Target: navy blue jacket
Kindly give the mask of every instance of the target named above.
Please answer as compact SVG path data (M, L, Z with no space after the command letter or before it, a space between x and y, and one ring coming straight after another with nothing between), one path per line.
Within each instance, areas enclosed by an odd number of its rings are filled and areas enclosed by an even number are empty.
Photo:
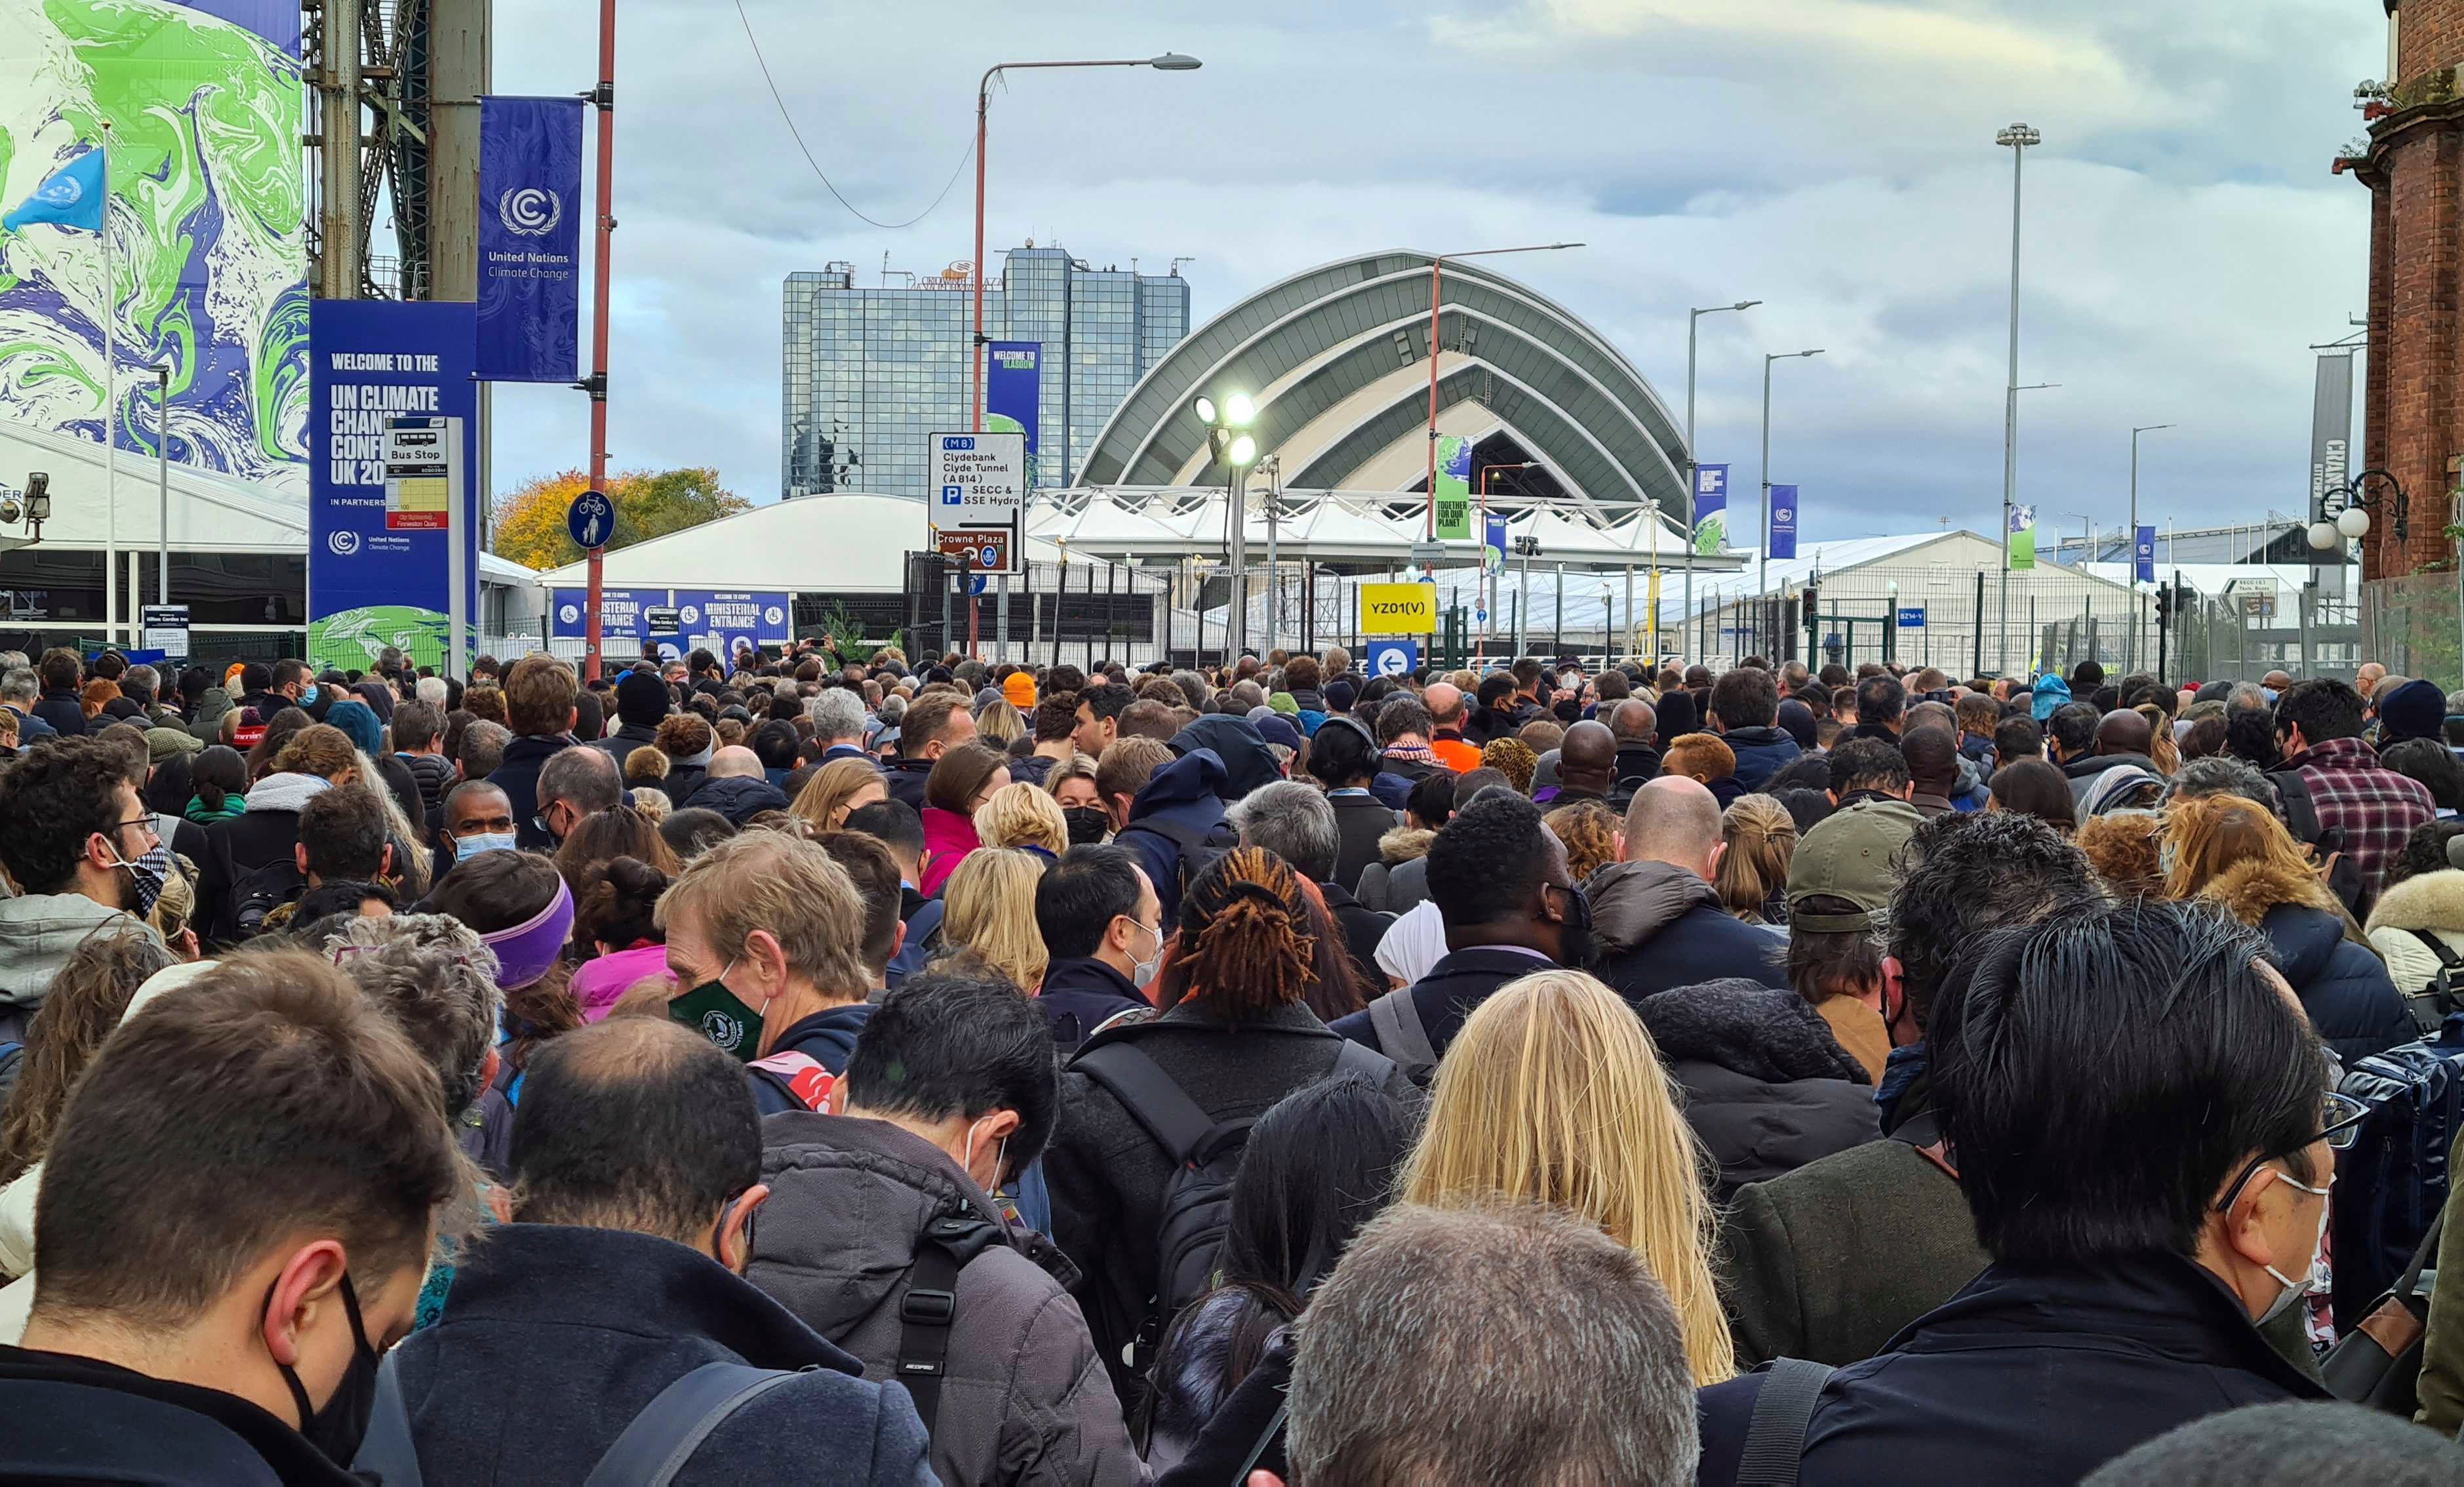
M934 1484L922 1425L904 1389L863 1380L861 1362L818 1335L779 1302L705 1256L667 1240L625 1231L513 1223L496 1227L460 1264L441 1321L405 1341L394 1352L423 1476L428 1482L581 1482L631 1419L665 1387L704 1363L724 1362L803 1373L739 1409L707 1437L674 1479L679 1485L812 1480L871 1484Z
M1151 1006L1128 978L1104 961L1089 957L1058 959L1050 963L1036 999L1048 1019L1061 1059L1067 1060L1106 1021L1118 1014Z
M920 812L924 807L924 792L934 761L918 758L894 757L879 761L891 798L900 801Z
M2325 1390L2276 1353L2222 1282L2185 1257L2152 1254L2075 1267L1994 1263L1947 1301L1911 1323L1876 1357L1845 1367L1831 1378L1807 1430L1799 1481L1806 1487L1877 1483L1992 1483L1996 1487L2069 1487L2108 1460L2179 1425L2241 1406L2326 1397ZM1766 1375L1751 1374L1699 1391L1703 1447L1697 1487L1726 1487L1735 1476L1751 1410Z
M554 852L558 843L534 822L539 809L537 791L539 777L547 760L575 742L569 735L519 735L507 744L498 768L486 779L505 792L517 825L517 846L523 850Z
M2348 1069L2361 1059L2414 1040L2419 1036L2383 961L2365 945L2346 938L2342 921L2322 908L2286 903L2267 911L2260 927L2278 954L2281 973L2297 993L2317 1032Z
M1600 956L1595 974L1631 1001L1661 992L1727 978L1746 978L1770 987L1787 989L1784 944L1765 929L1745 923L1723 909L1710 885L1684 869L1659 863L1616 863L1600 868L1585 886Z
M1157 769L1132 802L1128 826L1114 838L1114 843L1134 852L1158 896L1167 935L1177 924L1181 890L1179 848L1170 839L1151 830L1137 830L1142 821L1165 821L1193 834L1214 833L1228 844L1236 839L1226 820L1223 798L1226 776L1223 761L1211 749L1199 748Z
M786 1029L768 1054L792 1052L803 1054L824 1066L832 1076L843 1074L860 1033L877 1007L871 1002L861 1002L833 1007L801 1019ZM747 1069L758 1109L763 1116L808 1108L763 1070Z
M705 777L693 794L692 806L715 811L739 828L753 816L767 810L785 810L789 803L784 794L777 785L762 777L739 776Z
M1524 976L1560 968L1545 956L1516 949L1475 947L1450 951L1407 989L1432 1046L1441 1057L1472 1012L1501 987ZM1369 1012L1365 1009L1338 1018L1330 1025L1334 1032L1390 1057L1397 1055L1381 1046Z
M92 1359L0 1345L0 1416L9 1422L0 1435L0 1481L176 1482L203 1487L339 1487L363 1481L333 1463L288 1424L247 1399L212 1389L159 1379Z
M1748 794L1761 791L1772 776L1803 753L1793 737L1775 726L1732 729L1723 735L1735 756L1734 776Z

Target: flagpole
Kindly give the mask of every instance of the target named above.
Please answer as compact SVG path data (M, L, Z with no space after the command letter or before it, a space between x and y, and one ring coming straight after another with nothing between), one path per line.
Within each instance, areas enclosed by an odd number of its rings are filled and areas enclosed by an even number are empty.
M116 311L114 264L109 236L109 164L107 143L103 146L102 199L99 235L101 245L102 280L101 309L104 332L105 393L102 426L106 477L106 538L104 647L111 648L119 616L117 531L116 384ZM106 140L110 126L105 120Z

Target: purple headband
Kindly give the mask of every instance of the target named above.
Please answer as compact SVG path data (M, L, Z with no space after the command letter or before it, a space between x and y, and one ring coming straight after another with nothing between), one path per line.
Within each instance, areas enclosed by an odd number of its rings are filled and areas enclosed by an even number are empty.
M495 955L500 966L496 980L500 990L509 991L528 986L547 973L559 962L570 934L575 911L569 888L560 874L555 897L538 914L521 924L479 936Z

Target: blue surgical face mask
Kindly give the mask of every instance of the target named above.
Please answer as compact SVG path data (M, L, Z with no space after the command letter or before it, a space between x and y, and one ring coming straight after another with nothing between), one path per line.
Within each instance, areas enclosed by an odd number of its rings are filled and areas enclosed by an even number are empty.
M466 862L475 856L494 851L508 851L516 849L517 834L512 832L476 834L456 839L455 859L457 863Z
M303 708L314 705L319 694L319 687L313 683L306 686L300 695L297 705Z

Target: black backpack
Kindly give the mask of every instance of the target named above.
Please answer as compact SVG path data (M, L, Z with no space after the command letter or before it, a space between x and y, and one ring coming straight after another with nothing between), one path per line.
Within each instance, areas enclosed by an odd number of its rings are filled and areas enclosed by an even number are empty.
M1180 895L1186 897L1190 887L1206 869L1239 844L1238 835L1228 821L1216 823L1200 831L1158 818L1149 818L1132 822L1118 835L1125 836L1134 832L1147 832L1173 843L1177 856L1176 879Z
M1155 1296L1136 1331L1133 1368L1141 1375L1149 1372L1165 1328L1183 1308L1214 1289L1220 1253L1228 1225L1230 1191L1254 1117L1218 1122L1126 1036L1091 1042L1068 1065L1107 1089L1172 1159L1175 1170L1160 1206ZM1397 1065L1381 1055L1346 1038L1330 1077L1358 1075L1381 1085ZM1311 1031L1297 1036L1323 1037Z
M2436 1037L2448 1015L2464 1009L2464 999L2459 999L2458 981L2464 979L2464 957L2457 956L2435 930L2414 929L2404 931L2412 935L2436 957L2438 969L2428 982L2419 988L2398 988L2417 1030L2424 1039Z
M2348 911L2360 916L2365 882L2358 866L2344 851L2343 830L2322 827L2306 782L2298 769L2269 773L2266 777L2278 788L2285 824L2296 841L2312 846L2316 863L2324 864L2335 860L2325 884Z
M240 880L234 891L231 910L235 940L249 940L263 931L267 918L275 908L297 902L306 892L306 881L294 861L286 858L256 869Z

